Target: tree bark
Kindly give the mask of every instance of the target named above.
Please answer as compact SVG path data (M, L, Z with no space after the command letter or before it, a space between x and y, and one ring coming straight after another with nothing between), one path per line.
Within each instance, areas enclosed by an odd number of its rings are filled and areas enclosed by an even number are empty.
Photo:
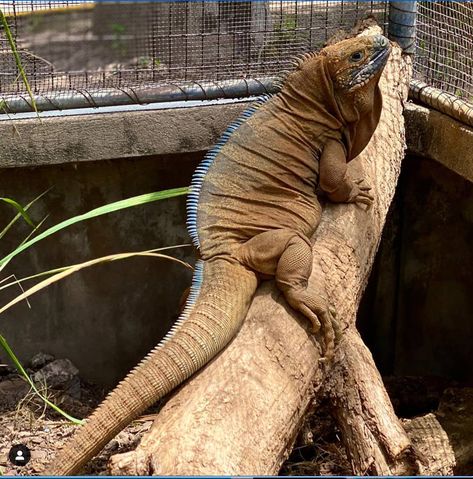
M449 476L454 474L454 469L457 463L451 439L434 414L430 413L427 415L404 421L404 427L416 449L419 459L419 472L422 476L435 475Z
M354 473L400 474L413 471L410 441L394 412L371 355L356 330L355 321L358 305L369 275L381 235L386 215L394 193L405 147L402 103L406 99L411 69L410 59L403 56L395 46L380 83L385 103L379 125L366 150L352 164L353 177L364 177L373 188L377 200L369 211L354 205L327 204L314 239L314 267L309 286L313 294L327 294L344 329L343 337L338 347L334 364L321 365L319 341L310 334L308 322L289 308L272 282L267 282L259 288L243 327L232 343L202 371L185 384L165 405L152 427L135 451L111 457L111 474L206 475L257 475L276 474L290 451L308 406L318 396L325 394L333 401L334 411L344 437ZM379 32L371 27L368 34Z

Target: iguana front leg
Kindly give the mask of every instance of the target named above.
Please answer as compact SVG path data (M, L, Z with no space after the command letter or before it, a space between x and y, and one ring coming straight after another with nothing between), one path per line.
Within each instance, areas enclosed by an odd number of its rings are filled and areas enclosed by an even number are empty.
M283 293L286 299L291 306L302 313L311 321L313 332L318 332L322 325L324 339L324 356L328 360L333 357L335 344L334 319L326 301L321 297L315 297L307 292L308 280L312 271L312 265L313 259L310 241L303 235L287 229L282 229L264 232L252 238L242 245L236 254L238 260L247 267L264 275L274 276L278 287Z
M347 155L345 148L339 141L332 140L327 143L324 148L320 160L320 187L327 195L332 202L359 203L365 204L369 206L373 203L374 198L369 192L372 188L365 184L363 179L353 181L348 175L348 167L346 159Z

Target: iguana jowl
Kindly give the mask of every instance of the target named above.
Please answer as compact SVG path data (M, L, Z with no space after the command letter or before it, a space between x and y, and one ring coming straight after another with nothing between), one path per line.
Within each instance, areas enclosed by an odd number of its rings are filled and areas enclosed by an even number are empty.
M188 230L201 255L194 274L192 289L182 315L165 339L114 389L58 455L51 475L68 475L76 472L135 417L192 375L223 349L236 334L244 319L260 279L274 276L278 286L291 306L307 316L316 331L322 325L325 341L325 353L328 358L333 354L334 338L332 313L323 299L309 295L306 289L312 266L311 237L319 222L322 211L315 192L319 185L331 201L370 204L374 200L361 180L352 181L347 173L347 163L364 149L377 126L382 104L378 81L390 51L389 41L382 35L355 37L325 48L318 54L305 54L295 71L288 74L278 94L261 99L228 128L219 142L196 170L188 200Z

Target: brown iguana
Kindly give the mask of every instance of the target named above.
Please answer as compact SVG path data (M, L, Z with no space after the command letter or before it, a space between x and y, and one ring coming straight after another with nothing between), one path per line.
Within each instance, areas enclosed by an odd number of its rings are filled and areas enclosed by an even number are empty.
M324 299L307 294L306 289L312 266L311 236L319 223L321 212L315 189L320 186L331 201L371 204L370 188L360 180L352 181L347 174L347 163L363 150L375 130L381 113L382 102L378 81L390 51L389 42L383 35L355 37L327 47L320 52L306 54L293 72L288 74L277 94L263 97L228 128L214 149L209 152L195 173L188 199L188 230L201 255L195 269L192 287L183 313L168 335L110 394L72 438L55 460L55 467L49 474L68 475L76 472L133 419L200 369L222 350L237 333L244 319L260 279L273 277L290 305L308 317L316 332L322 324L325 341L325 354L328 359L333 355L334 341L333 316Z

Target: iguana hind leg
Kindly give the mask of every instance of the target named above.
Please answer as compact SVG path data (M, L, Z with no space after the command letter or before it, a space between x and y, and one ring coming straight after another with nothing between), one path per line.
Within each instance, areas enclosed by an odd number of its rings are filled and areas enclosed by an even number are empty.
M264 232L248 240L237 252L237 258L241 263L262 274L275 277L278 287L283 293L289 304L296 310L302 313L311 321L314 332L318 332L321 327L324 339L324 355L327 360L332 358L334 352L335 340L334 324L335 320L325 299L310 294L307 290L308 280L312 271L312 263L313 259L311 245L308 239L303 235L287 229L281 229Z

